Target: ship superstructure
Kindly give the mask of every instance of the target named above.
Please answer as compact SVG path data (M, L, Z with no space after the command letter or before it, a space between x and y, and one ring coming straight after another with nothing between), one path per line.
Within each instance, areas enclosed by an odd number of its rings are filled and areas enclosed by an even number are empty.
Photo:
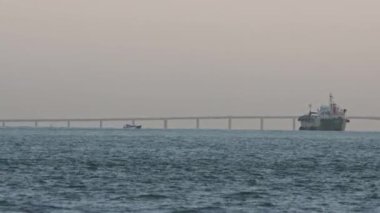
M329 105L323 105L315 112L311 111L311 105L309 113L298 118L301 123L300 130L311 130L334 131L345 131L346 125L349 121L346 117L347 109L341 109L334 101L332 94L330 94L330 98Z

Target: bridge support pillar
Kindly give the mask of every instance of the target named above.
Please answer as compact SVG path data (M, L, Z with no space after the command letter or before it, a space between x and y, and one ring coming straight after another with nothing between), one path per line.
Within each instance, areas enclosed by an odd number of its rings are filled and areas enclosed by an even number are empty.
M6 122L4 121L2 121L2 126L3 128L6 127Z
M38 127L38 121L35 121L34 124L35 127Z
M100 128L103 128L103 120L100 120L99 125Z
M228 130L232 130L232 118L228 118Z
M196 129L199 129L200 127L200 119L198 117L196 120Z
M70 128L71 126L70 120L68 120L67 123L67 128Z
M165 119L164 122L164 129L168 129L168 120Z
M293 118L293 131L297 130L296 129L296 118Z
M263 131L264 129L264 118L260 118L260 130Z

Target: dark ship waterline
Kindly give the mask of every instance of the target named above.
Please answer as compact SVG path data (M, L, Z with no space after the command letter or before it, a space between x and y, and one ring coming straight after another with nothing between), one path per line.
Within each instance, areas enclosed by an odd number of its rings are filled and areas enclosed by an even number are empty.
M347 109L342 109L333 101L333 97L330 93L330 101L329 106L321 106L317 112L312 112L311 107L309 113L298 118L301 123L300 130L309 130L330 131L345 131L346 125L349 121L346 117Z

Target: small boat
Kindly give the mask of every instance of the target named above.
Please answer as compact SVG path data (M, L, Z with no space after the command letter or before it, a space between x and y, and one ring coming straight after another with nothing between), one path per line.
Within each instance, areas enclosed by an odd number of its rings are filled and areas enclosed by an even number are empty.
M142 125L135 125L127 124L122 127L125 129L141 129L142 127Z

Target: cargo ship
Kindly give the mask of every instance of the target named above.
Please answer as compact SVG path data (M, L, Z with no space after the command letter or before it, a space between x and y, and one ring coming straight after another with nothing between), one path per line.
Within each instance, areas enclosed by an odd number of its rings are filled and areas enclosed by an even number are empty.
M298 120L301 123L300 130L308 130L331 131L345 131L346 125L350 121L346 117L347 109L341 109L334 101L332 94L330 94L330 98L329 105L322 105L317 111L313 113L311 105L309 105L310 109L309 113L305 115L299 117Z

